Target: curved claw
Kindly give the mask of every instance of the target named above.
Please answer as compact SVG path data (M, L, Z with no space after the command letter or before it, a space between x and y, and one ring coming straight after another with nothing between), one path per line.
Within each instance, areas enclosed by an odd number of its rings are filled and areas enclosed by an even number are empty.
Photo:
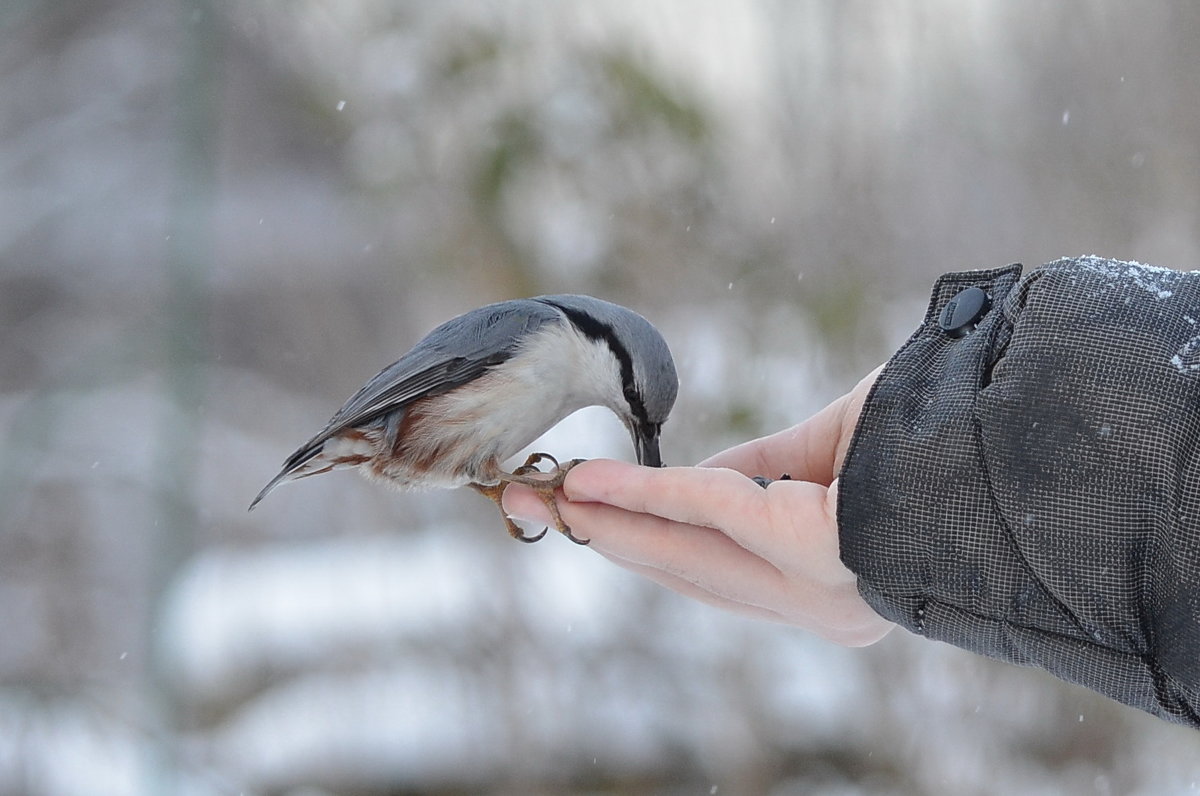
M564 526L564 529L561 531L564 536L572 542L581 546L586 546L590 544L590 539L581 539L574 536L570 528ZM543 536L545 532L543 531Z
M542 539L546 534L549 527L545 528L539 533L533 536L526 535L520 532L513 534L513 538L525 543L535 543Z
M533 471L538 471L537 464L544 460L548 460L553 466L554 470L559 469L559 462L555 457L547 453L534 452L529 455L523 465L517 469L527 473Z

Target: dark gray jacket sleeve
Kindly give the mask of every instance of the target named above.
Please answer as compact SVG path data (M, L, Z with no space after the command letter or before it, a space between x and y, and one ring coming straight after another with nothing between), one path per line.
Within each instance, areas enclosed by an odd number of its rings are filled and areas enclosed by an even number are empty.
M1173 721L1200 727L1200 275L1089 257L1057 261L1020 277L1020 266L946 275L937 282L924 323L884 369L867 400L841 473L838 512L843 561L858 575L859 591L878 613L917 633L1005 661L1033 666ZM972 332L955 338L939 324L944 308L968 287L983 288L991 305Z

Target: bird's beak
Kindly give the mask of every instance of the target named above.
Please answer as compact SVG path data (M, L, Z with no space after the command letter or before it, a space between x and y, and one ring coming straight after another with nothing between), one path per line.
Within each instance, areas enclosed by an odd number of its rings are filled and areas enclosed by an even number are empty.
M631 428L638 463L644 466L655 467L662 467L659 445L659 439L660 427L656 425L634 423Z

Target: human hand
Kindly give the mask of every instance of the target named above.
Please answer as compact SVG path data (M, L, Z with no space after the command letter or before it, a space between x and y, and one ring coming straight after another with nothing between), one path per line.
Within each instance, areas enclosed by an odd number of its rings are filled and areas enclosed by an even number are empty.
M894 625L876 614L858 594L855 577L840 561L836 518L837 488L836 477L877 368L850 391L798 426L726 450L693 467L648 468L611 460L591 460L574 467L566 478L558 505L564 519L578 537L591 540L591 548L612 561L687 596L746 615L794 624L846 646L863 646L881 639ZM504 509L517 520L549 524L549 514L533 490L512 484L504 494ZM747 476L762 475L776 479L786 472L792 480L776 480L764 490Z

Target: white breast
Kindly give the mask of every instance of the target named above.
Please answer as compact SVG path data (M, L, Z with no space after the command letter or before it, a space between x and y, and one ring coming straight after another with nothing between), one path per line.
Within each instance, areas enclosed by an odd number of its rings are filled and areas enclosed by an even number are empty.
M404 471L404 462L394 462L378 475L406 486L459 486L472 481L495 482L489 470L495 464L508 459L569 414L588 405L605 405L619 412L624 403L618 364L605 343L588 339L568 323L546 327L530 337L519 353L474 381L423 404L424 421L406 440L407 460L437 462L417 479Z

